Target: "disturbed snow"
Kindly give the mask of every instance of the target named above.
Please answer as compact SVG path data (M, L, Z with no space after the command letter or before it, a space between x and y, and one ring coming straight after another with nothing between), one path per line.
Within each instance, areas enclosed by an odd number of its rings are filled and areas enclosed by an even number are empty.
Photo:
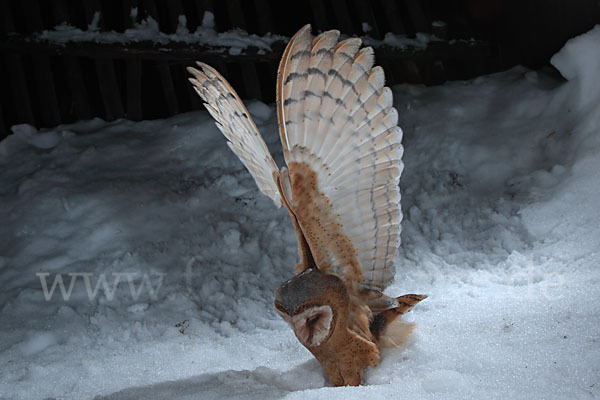
M405 217L395 283L387 289L387 294L426 293L431 296L405 317L420 324L406 347L386 351L380 367L368 370L363 387L330 388L318 363L299 343L272 306L274 287L291 275L297 256L294 231L284 210L275 210L228 148L207 112L196 112L156 121L84 121L40 132L27 125L14 126L14 134L0 143L0 195L2 227L0 234L0 397L30 399L247 398L251 399L288 398L459 398L594 398L600 396L600 254L600 177L600 27L570 41L551 61L568 82L548 72L516 68L506 72L431 88L403 85L395 87L395 100L405 134L405 170L401 182ZM280 166L282 159L273 107L254 101L248 107ZM58 284L49 292L59 276L64 280L64 294Z

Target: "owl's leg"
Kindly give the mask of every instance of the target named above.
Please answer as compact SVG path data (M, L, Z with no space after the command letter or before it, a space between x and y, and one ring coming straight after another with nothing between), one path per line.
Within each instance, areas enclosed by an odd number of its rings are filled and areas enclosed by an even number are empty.
M311 350L324 369L331 383L336 386L358 386L362 381L364 370L369 366L373 367L377 365L380 359L380 354L378 346L374 343L363 338L347 328L343 335L338 336L333 343L329 343L321 348Z
M334 359L323 361L319 360L331 384L335 386L358 386L362 381L363 372L366 367L363 363L358 360L340 360Z
M340 371L343 377L343 381L342 385L349 386L359 386L362 381L363 374L364 372L364 368L360 369L354 368L356 367L344 365Z
M380 352L378 346L374 343L364 338L349 329L348 334L351 338L348 345L349 361L343 364L341 370L346 385L358 386L361 383L365 369L369 366L373 367L377 366L380 360Z
M326 360L322 360L317 357L318 362L319 361L332 385L337 386L345 386L344 379L338 366L338 363L333 360L330 361Z

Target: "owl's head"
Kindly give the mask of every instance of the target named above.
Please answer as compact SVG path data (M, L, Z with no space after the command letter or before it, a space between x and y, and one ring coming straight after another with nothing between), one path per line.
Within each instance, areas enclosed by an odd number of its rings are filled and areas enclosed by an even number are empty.
M349 299L345 286L341 279L334 275L326 274L315 268L309 268L279 286L275 292L275 307L284 320L290 324L300 342L309 349L317 347L324 343L332 336L341 317L347 314Z

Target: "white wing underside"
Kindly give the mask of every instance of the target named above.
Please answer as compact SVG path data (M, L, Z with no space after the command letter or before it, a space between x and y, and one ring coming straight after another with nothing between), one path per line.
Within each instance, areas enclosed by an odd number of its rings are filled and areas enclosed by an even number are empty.
M278 115L285 160L290 170L281 176L286 201L292 207L300 190L293 176L302 164L317 175L316 194L324 198L328 206L308 205L318 209L316 225L320 230L311 229L311 218L294 210L318 266L329 263L329 272L348 275L349 263L356 264L360 277L352 276L363 287L382 290L392 281L394 272L393 264L400 242L401 219L399 181L402 170L402 131L397 125L397 112L392 106L392 91L384 85L384 75L381 67L373 67L373 50L369 47L360 49L361 39L353 38L338 42L339 31L325 32L313 40L308 24L291 39L280 63L277 85ZM190 79L234 151L247 167L261 190L278 205L283 203L274 178L280 175L274 162L247 111L235 92L220 74L206 64L198 63L201 71L189 68L194 77ZM332 233L344 235L343 243L351 243L343 250L350 253L347 258L332 250L325 238Z
M278 173L278 169L267 147L250 115L235 91L224 78L214 69L205 63L197 62L200 70L189 67L188 71L195 77L189 79L198 95L203 99L205 107L216 121L218 127L228 140L228 146L240 159L254 178L260 190L274 201L277 207L281 206L281 197L274 178Z
M369 47L360 49L361 39L353 38L338 42L339 31L324 32L313 40L310 31L310 26L306 26L293 37L281 61L278 82L278 110L280 118L280 128L286 163L308 163L318 175L318 191L328 198L333 208L329 213L356 249L364 286L382 290L393 279L394 261L400 242L401 218L399 180L402 169L402 131L397 125L398 115L392 104L392 91L384 85L384 73L380 67L373 67L373 50Z

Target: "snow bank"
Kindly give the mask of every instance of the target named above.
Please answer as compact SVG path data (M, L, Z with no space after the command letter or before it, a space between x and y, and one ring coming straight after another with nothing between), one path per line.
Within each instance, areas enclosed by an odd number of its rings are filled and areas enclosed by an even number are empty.
M403 50L414 49L423 50L427 48L428 44L432 41L441 40L433 35L428 33L418 32L415 36L415 38L411 38L406 35L400 34L395 34L391 32L387 32L382 40L374 39L368 36L362 37L363 42L365 45L377 48L378 47L386 46Z
M556 54L552 57L551 62L570 83L565 90L572 92L572 100L575 100L578 107L584 107L592 102L597 102L600 91L600 82L597 78L600 67L600 52L595 50L600 40L600 25L598 25L586 34L569 40L563 48Z
M569 81L561 82L547 74L519 68L473 80L432 87L402 85L393 89L405 137L405 171L401 182L405 215L396 282L386 291L390 294L425 293L431 295L405 318L420 325L404 349L387 350L378 369L368 369L364 385L356 388L330 388L319 365L299 343L272 307L274 287L291 275L298 256L293 229L284 210L275 210L228 148L207 112L183 114L166 120L134 122L91 120L40 131L28 125L13 126L13 134L0 143L0 364L0 397L15 399L63 398L68 399L200 398L299 399L341 398L450 399L481 398L542 399L591 398L600 396L599 302L600 298L600 214L597 203L599 189L599 27L569 42L552 62ZM274 107L253 101L247 106L279 163L282 159Z
M36 40L42 40L60 44L75 42L91 42L107 44L114 43L124 44L145 41L149 41L158 44L178 43L199 44L213 47L222 51L226 50L232 55L242 54L249 47L257 47L260 54L271 51L272 44L277 41L284 42L290 41L288 37L268 33L262 36L258 36L237 28L226 32L215 32L214 14L208 10L204 13L202 23L193 33L187 27L187 19L185 15L179 15L176 33L168 34L160 31L158 22L150 16L137 22L138 14L137 8L131 8L132 28L127 29L123 32L107 31L100 31L99 26L101 14L96 12L91 23L85 31L65 23L58 25L52 30L44 30L36 36ZM411 49L424 50L431 41L440 40L431 34L420 32L413 38L400 34L386 33L383 40L374 39L366 34L372 29L366 22L362 24L365 36L361 37L365 45L376 47L386 46L403 50Z
M158 22L149 16L137 23L137 8L133 8L131 14L134 27L121 32L99 30L98 24L100 19L100 13L96 12L93 20L86 31L79 29L66 23L57 26L52 30L44 30L37 36L37 40L43 40L61 44L72 42L119 43L124 44L143 41L149 41L159 44L177 43L200 44L222 49L228 49L230 54L240 54L250 46L258 48L260 52L271 51L271 45L277 41L288 41L286 37L269 33L262 36L250 34L240 29L235 29L227 32L217 33L214 28L214 15L208 11L204 13L202 25L197 28L195 32L190 32L187 26L187 20L184 14L178 17L178 26L174 34L168 34L160 31Z
M598 200L600 196L600 112L600 24L586 34L568 41L562 50L552 57L551 62L569 82L557 89L555 97L546 112L563 116L561 135L567 135L568 139L564 141L562 161L569 169L569 174L558 185L545 202L525 208L522 212L526 224L535 237L545 240L546 246L545 252L555 253L558 246L561 250L561 257L569 259L579 259L577 265L571 265L566 268L598 268L594 265L589 265L586 255L590 248L600 248L600 238L595 227L600 226L600 214L598 210Z

